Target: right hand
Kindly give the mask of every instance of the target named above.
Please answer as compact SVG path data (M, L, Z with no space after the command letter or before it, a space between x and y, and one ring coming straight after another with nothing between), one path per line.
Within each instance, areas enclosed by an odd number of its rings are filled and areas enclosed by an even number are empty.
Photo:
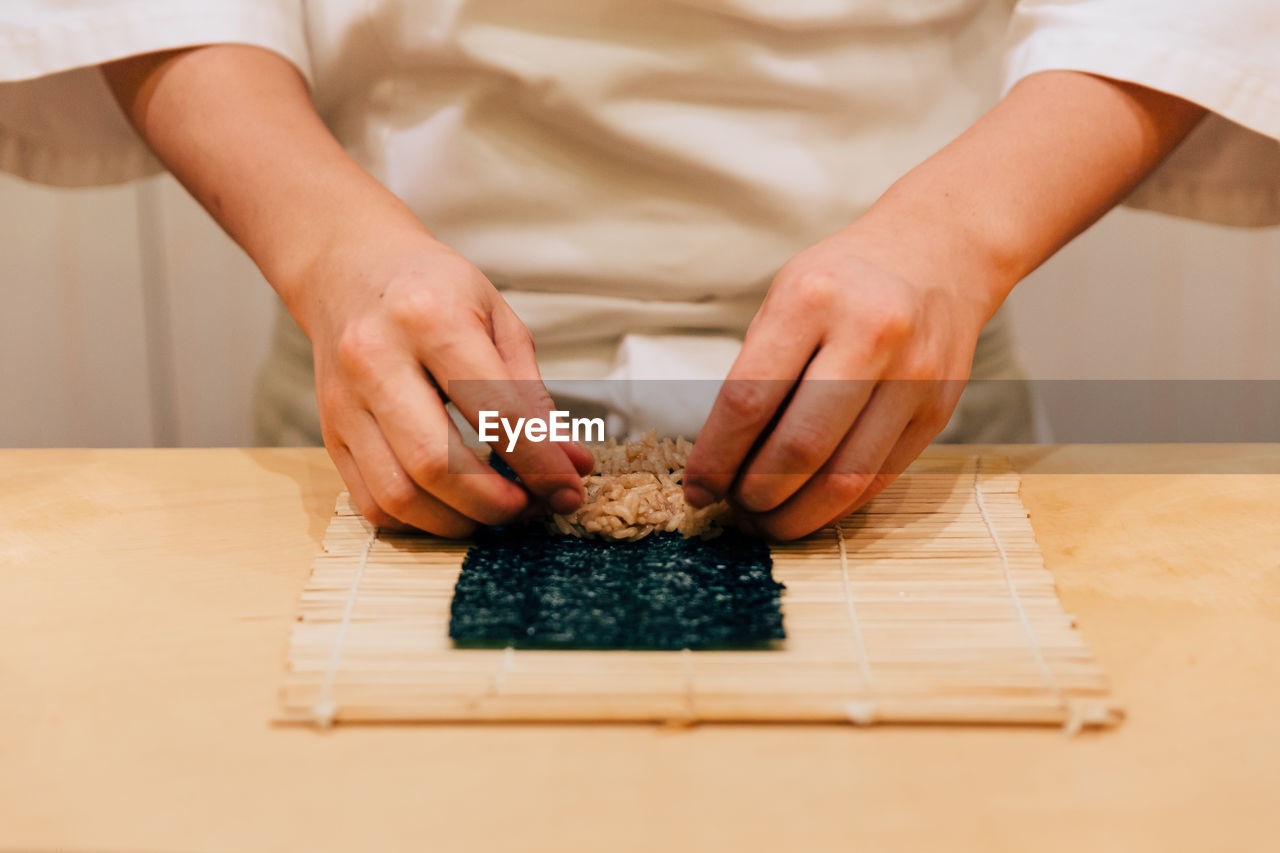
M531 334L481 271L420 228L410 227L366 239L345 240L312 267L288 306L311 339L314 350L318 402L324 442L361 512L376 526L411 526L445 537L464 537L479 525L508 523L544 500L556 512L573 511L584 497L581 476L591 469L591 454L578 444L522 441L505 457L526 488L504 478L463 448L458 430L447 414L441 388L474 427L480 410L497 410L504 417L546 417L553 404L538 372Z
M584 492L579 474L591 469L590 453L575 444L526 443L504 456L527 488L511 483L464 449L436 388L442 388L474 426L480 409L497 410L504 417L545 417L551 402L537 370L530 334L482 273L460 256L435 240L408 208L352 159L321 121L298 69L277 53L248 45L215 44L133 57L103 67L103 76L140 134L181 181L261 268L313 343L323 438L359 509L377 526L408 525L449 537L467 536L478 523L504 523L544 500L559 513L577 508Z

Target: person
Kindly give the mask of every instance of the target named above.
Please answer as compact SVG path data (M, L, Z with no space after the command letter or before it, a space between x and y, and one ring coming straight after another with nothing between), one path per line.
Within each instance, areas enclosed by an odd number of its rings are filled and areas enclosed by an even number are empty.
M687 465L684 490L693 505L729 497L747 526L776 539L802 536L864 504L951 422L957 437L989 441L1027 438L1028 402L960 390L967 376L1020 376L997 308L1019 280L1119 201L1239 226L1274 223L1280 210L1280 8L1270 0L1231 0L1208 7L1192 0L830 0L826 2L489 0L232 0L101 2L20 0L0 15L0 169L64 186L127 180L167 167L257 263L311 343L319 432L360 509L377 525L405 524L450 537L512 519L541 501L562 512L579 504L588 455L577 445L521 443L508 457L524 489L468 461L450 461L447 399L474 425L481 408L534 417L552 405L548 385L666 363L686 366L683 375L726 376ZM262 382L263 429L277 438L308 435L307 346L286 323ZM1006 30L1005 93L993 105Z

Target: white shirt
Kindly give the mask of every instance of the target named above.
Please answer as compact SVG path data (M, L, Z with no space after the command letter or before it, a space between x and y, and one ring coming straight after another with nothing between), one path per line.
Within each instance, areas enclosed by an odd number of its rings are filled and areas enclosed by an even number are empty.
M244 42L279 52L303 72L326 124L361 163L407 202L433 231L487 273L534 332L546 372L594 377L619 360L643 365L664 351L687 365L700 357L665 338L648 350L643 332L742 334L776 269L792 254L855 219L891 182L970 125L998 96L1003 55L1005 87L1038 70L1075 69L1110 75L1190 98L1216 114L1134 194L1136 204L1232 224L1280 223L1280 2L1265 0L1025 0L1014 9L1008 0L687 0L658 4L636 0L405 0L373 3L362 0L7 0L0 14L0 143L0 168L36 181L66 185L123 181L161 169L123 120L93 65L137 53L210 42ZM711 343L704 376L722 376L733 350Z
M1227 225L1256 226L1280 224L1280 56L1280 3L1275 0L1020 0L1012 18L1004 88L1034 72L1055 69L1084 71L1135 83L1195 102L1211 112L1182 144L1125 202L1129 205Z

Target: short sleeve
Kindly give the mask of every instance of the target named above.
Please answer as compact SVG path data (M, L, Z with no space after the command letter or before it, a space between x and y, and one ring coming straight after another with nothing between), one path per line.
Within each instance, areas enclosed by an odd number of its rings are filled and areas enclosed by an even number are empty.
M1005 78L1005 90L1032 73L1048 70L1076 70L1138 84L1195 102L1211 113L1125 203L1131 206L1228 225L1259 226L1280 224L1280 38L1280 1L1260 0L1020 0L1013 13Z
M309 81L310 71L302 0L69 0L6 0L0 7L0 170L32 181L66 187L118 183L160 172L162 168L135 133L116 104L96 67L101 63L144 53L212 43L243 43L273 50L292 62Z

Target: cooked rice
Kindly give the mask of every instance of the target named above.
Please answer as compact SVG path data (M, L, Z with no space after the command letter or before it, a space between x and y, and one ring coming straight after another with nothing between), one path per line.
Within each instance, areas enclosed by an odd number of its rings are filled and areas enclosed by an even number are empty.
M654 532L678 532L685 537L712 538L720 533L729 513L728 504L719 502L697 510L685 502L681 484L686 460L693 444L682 437L658 439L655 429L638 440L619 445L614 439L591 448L595 461L592 472L584 478L586 496L582 506L572 513L551 515L547 522L548 531L576 537L636 541Z

